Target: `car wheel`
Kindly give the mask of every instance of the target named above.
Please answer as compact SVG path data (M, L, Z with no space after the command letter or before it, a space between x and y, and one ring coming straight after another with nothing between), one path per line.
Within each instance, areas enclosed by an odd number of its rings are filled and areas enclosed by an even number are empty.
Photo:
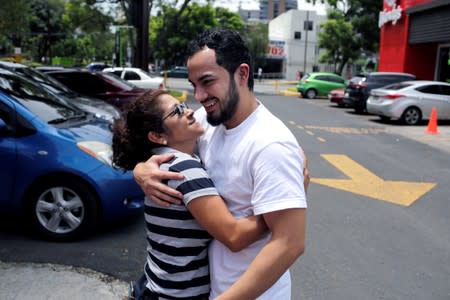
M401 120L406 124L409 125L416 125L421 121L422 117L421 111L417 108L415 107L409 107L403 112Z
M76 239L82 237L95 226L97 215L97 204L96 197L88 185L78 180L66 178L53 178L49 180L42 181L35 185L30 192L28 198L28 216L34 231L44 238L56 241L67 241Z
M311 89L307 90L305 94L307 96L305 97L309 99L313 99L317 96L317 92L314 89Z

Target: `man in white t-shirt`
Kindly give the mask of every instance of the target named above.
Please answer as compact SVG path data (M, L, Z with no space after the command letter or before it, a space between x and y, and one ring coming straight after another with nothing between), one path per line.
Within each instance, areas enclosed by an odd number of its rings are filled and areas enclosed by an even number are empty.
M261 215L270 230L267 236L239 252L233 252L217 240L212 241L209 250L209 258L211 278L211 290L210 299L291 299L291 282L288 269L304 251L306 216L306 201L303 170L304 162L301 149L293 135L285 125L265 108L253 95L253 65L247 46L239 34L231 30L213 29L202 33L190 43L188 50L188 63L189 81L194 85L194 98L204 106L197 111L195 116L207 130L198 142L198 151L207 171L233 215L238 218L250 215ZM159 182L166 179L178 179L180 175L172 173L168 174L159 170L159 164L169 157L154 157L150 160L137 166L134 171L135 178L149 197L161 204L165 201L174 202L173 197L180 196Z

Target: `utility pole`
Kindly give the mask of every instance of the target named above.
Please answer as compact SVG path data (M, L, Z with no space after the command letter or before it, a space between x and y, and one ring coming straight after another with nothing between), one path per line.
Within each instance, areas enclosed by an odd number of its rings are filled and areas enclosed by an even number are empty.
M307 72L306 68L307 66L307 50L309 25L309 11L306 11L306 21L304 24L304 30L306 31L305 36L305 41L304 58L304 64L303 71L305 75Z
M149 0L133 0L131 8L132 12L133 20L132 19L133 24L136 28L136 52L133 65L147 71L148 69L148 50L149 20Z

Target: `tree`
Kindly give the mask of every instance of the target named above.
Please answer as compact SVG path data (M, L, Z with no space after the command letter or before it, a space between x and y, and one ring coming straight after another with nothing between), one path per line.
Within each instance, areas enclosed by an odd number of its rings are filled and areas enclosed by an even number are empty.
M65 3L62 19L63 25L65 30L68 34L64 40L57 44L57 54L61 56L70 56L80 63L84 60L108 60L111 56L114 45L113 40L114 38L110 26L113 22L113 18L101 12L98 6L94 3L90 4L83 0L72 0Z
M214 8L211 4L201 5L197 3L192 3L188 5L183 5L179 9L175 7L166 5L162 5L159 14L152 17L150 27L150 46L152 56L156 59L163 60L165 67L176 65L183 65L186 60L186 51L188 43L198 34L206 29L220 26L225 28L234 29L242 32L244 25L240 19L239 15L223 8ZM184 1L185 4L190 1Z
M22 47L22 41L27 33L27 29L29 20L29 15L23 12L28 12L30 8L30 3L26 0L2 0L0 3L0 46L0 53L11 49L6 48L17 47Z
M34 50L33 52L37 54L38 58L42 57L50 60L53 55L52 48L54 44L65 37L62 28L62 15L64 11L64 3L60 0L53 0L49 1L43 0L32 0L30 4L31 6L31 15L29 28L32 37L27 41L28 45Z
M338 55L336 59L348 57L351 61L359 57L363 57L370 56L377 52L379 47L379 35L380 33L377 22L379 13L382 9L382 3L378 0L325 0L332 8L328 12L328 20L323 27L341 26L339 30L340 34L338 39L331 36L324 37L319 43L319 47L326 49L327 53L324 58L324 61L333 56L334 48L338 47L344 55ZM350 27L354 39L349 43L349 39L343 37ZM345 64L337 60L336 65L341 71ZM326 42L326 38L334 39L335 43ZM316 3L316 0L306 0L309 2ZM354 52L352 55L348 51ZM323 0L320 2L326 2Z
M268 25L264 23L258 23L253 26L248 26L247 31L244 36L249 48L250 53L254 59L254 67L256 68L260 67L264 69L266 62L265 55L266 57L267 45L269 44L268 35Z
M338 74L342 74L342 71L346 63L350 60L356 59L359 55L358 51L360 47L359 39L355 38L353 29L351 23L345 21L345 19L341 11L337 10L330 10L328 13L328 21L321 25L321 30L319 34L319 47L325 49L325 51L319 59L320 62L334 65L334 72Z

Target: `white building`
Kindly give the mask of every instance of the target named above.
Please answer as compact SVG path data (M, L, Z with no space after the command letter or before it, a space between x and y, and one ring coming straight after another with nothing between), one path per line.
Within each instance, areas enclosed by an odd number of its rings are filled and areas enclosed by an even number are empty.
M330 66L318 63L319 56L318 39L320 24L326 21L326 16L317 14L316 11L308 10L289 10L269 22L269 56L273 59L283 60L283 66L281 72L285 73L284 77L288 80L296 80L299 72L305 73L315 71L327 71L331 70Z

